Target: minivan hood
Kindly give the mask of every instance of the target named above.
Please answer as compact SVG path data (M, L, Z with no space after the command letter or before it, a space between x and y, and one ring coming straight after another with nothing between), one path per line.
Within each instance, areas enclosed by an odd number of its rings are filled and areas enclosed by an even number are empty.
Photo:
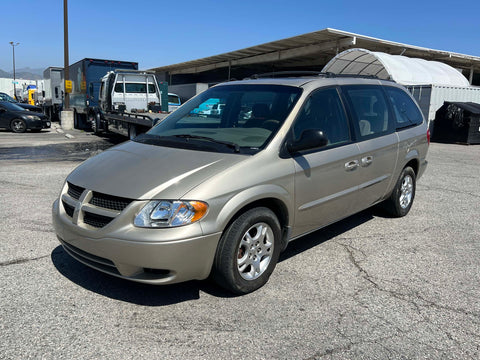
M246 159L248 155L229 154L188 150L150 145L129 141L105 151L87 160L76 168L66 179L73 184L101 193L133 199L143 200L152 199L166 199L170 200L179 199L190 190L214 175L233 165Z

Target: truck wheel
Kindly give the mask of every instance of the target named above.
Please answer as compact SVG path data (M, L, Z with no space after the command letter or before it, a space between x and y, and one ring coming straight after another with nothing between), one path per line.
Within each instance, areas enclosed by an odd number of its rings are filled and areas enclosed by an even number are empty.
M249 293L261 287L267 282L277 263L281 249L281 229L278 219L270 209L263 207L259 207L247 211L233 221L223 234L220 240L215 257L212 273L213 278L219 285L236 294L244 294Z
M135 125L129 124L128 127L128 137L131 141L132 140L137 136L137 129Z
M384 203L384 207L387 212L391 215L395 217L402 217L406 215L410 210L412 206L414 200L416 187L416 176L414 171L411 167L407 167L403 169L403 170L398 180L392 193L388 199Z
M88 117L88 120L91 126L93 133L97 135L101 133L102 131L101 132L100 114L98 113L90 113Z
M74 129L78 129L79 123L79 115L75 109L74 111Z

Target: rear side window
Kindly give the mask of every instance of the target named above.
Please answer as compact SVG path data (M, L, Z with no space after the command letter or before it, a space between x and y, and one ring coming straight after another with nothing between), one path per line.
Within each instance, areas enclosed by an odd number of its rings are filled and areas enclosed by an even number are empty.
M152 93L155 94L156 92L156 88L154 84L148 84L148 93Z
M384 93L380 86L349 86L343 88L352 110L355 116L356 125L361 139L375 137L385 135L393 130L391 117Z
M320 130L324 133L328 140L328 145L336 145L348 142L350 141L350 134L348 122L344 109L336 88L329 88L316 91L306 101L300 113L293 126L293 133L296 140L299 139L303 131L310 129Z
M405 92L400 89L391 87L387 87L386 90L389 98L392 104L392 107L395 114L396 121L396 125L397 129L413 125L417 125L423 122L422 114L420 112L418 108L410 97Z

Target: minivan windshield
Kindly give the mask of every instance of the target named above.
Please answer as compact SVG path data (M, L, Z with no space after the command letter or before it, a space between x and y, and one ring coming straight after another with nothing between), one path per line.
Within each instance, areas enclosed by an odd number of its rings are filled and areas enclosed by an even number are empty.
M297 87L280 85L246 84L241 85L226 84L211 88L189 101L145 134L138 137L133 141L162 146L186 148L206 151L227 152L253 154L264 148L283 123L300 96L302 89Z

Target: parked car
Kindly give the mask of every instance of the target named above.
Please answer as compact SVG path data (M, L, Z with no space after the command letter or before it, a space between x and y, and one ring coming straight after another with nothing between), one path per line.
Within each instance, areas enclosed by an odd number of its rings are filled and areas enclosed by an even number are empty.
M219 117L221 114L225 106L225 104L215 103L217 104L209 105L209 108L200 112L203 115L215 117Z
M47 117L42 113L37 113L26 110L16 104L5 101L0 101L0 128L6 128L18 133L22 133L29 129L33 131L40 131L43 129L50 128L51 123Z
M171 112L175 111L176 110L181 106L181 102L180 97L176 94L172 93L168 93L168 111Z
M31 111L39 113L42 113L42 108L38 106L28 104L19 102L12 97L5 93L0 92L0 101L5 101L16 104L17 105L21 107L25 110Z
M237 294L249 293L263 286L272 274L280 254L291 241L374 205L381 204L395 217L405 216L412 207L418 178L424 173L429 139L428 127L418 107L405 88L393 82L365 78L321 76L312 78L250 80L229 82L212 87L189 101L145 134L106 151L84 162L68 176L58 199L53 203L53 221L56 233L66 252L88 266L121 278L152 284L167 284L212 276L220 285ZM225 105L221 117L200 115L195 109L203 108L212 98Z

